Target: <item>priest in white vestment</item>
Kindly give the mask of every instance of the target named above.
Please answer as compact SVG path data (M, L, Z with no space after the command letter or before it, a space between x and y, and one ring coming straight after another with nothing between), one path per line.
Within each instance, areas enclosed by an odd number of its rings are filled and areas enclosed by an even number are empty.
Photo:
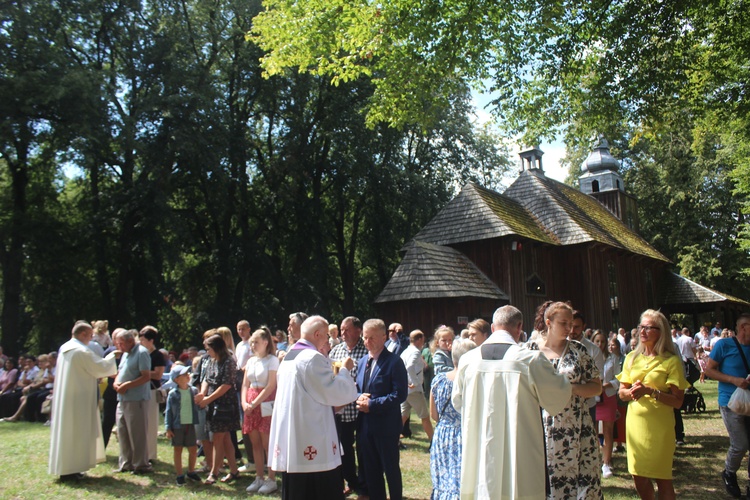
M546 475L545 445L540 406L552 414L562 411L571 397L571 386L565 376L557 374L550 362L540 352L528 350L516 344L522 331L522 313L514 306L503 306L494 313L491 336L480 346L462 356L453 386L452 401L454 407L461 415L462 444L461 477L461 499L521 499L536 500L545 498Z
M93 329L87 322L77 322L73 328L71 340L62 345L59 351L56 376L54 382L51 421L51 432L48 474L61 476L62 480L77 479L82 477L82 473L94 467L105 459L100 416L97 401L97 379L114 375L117 369L114 351L104 358L99 357L87 347L93 336Z
M302 323L300 340L290 347L277 372L277 389L270 429L268 465L271 470L284 473L282 477L282 499L304 498L308 500L324 500L343 499L343 479L339 468L341 464L341 450L334 419L334 408L348 404L357 398L357 388L350 374L354 364L351 358L345 358L338 374L334 374L330 360L318 351L328 346L328 322L320 316L311 316Z

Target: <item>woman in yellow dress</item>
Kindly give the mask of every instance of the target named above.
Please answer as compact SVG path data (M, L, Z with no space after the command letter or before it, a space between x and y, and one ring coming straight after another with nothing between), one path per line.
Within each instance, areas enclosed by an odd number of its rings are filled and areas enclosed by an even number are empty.
M671 338L669 322L661 312L649 309L642 313L638 328L639 338L638 346L628 354L623 364L622 373L616 377L620 382L619 395L622 400L630 401L627 412L626 433L628 469L633 478L637 492L642 499L654 499L655 492L652 480L656 482L660 500L675 499L675 493L672 478L672 466L675 448L674 409L682 406L684 391L689 385L685 379L682 363Z

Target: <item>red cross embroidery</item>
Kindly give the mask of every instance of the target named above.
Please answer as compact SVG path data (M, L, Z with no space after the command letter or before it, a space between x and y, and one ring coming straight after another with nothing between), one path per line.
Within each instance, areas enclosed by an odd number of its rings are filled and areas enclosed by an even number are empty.
M306 458L311 461L314 459L317 454L317 450L312 446L308 446L303 453Z
M333 453L335 456L337 449L337 444L334 442L332 442L332 447Z

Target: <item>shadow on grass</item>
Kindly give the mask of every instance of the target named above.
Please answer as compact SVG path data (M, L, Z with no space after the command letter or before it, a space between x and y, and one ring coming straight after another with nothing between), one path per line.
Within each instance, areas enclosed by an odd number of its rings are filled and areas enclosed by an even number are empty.
M4 433L9 432L17 432L22 433L32 428L36 428L42 424L38 423L32 423L24 421L10 422L2 421L0 424L0 432Z
M195 482L188 480L183 487L175 483L176 475L172 464L161 460L156 462L153 473L140 475L113 472L117 464L117 458L110 455L107 462L90 471L85 479L75 482L60 482L54 479L55 487L64 490L70 487L69 493L74 496L86 496L91 493L108 498L137 498L190 497L201 498L208 497L233 498L241 497L250 498L274 498L280 496L280 490L270 495L249 496L245 488L256 478L254 473L247 474L228 484L219 482L213 485L207 485L202 482ZM201 479L205 480L208 474L200 473ZM222 476L228 471L222 471Z

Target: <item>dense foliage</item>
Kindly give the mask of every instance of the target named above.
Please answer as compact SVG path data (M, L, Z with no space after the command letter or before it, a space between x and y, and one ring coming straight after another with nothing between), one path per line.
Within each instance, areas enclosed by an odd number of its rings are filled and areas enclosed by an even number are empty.
M285 74L268 80L261 77L260 50L244 38L261 6L254 0L202 0L147 2L139 0L28 1L3 3L0 24L0 274L2 281L1 342L7 351L53 348L66 337L75 318L108 319L111 326L159 325L168 346L185 346L210 326L234 324L240 318L286 327L286 314L302 309L340 318L342 314L372 314L372 301L395 269L401 248L466 179L487 179L490 168L501 172L509 163L499 141L470 123L467 88L458 86L429 126L408 124L400 129L365 126L365 108L373 91L366 79L336 86L317 76Z
M642 233L675 263L682 275L740 297L749 298L742 281L750 271L750 169L750 10L744 0L508 0L381 1L353 0L263 0L268 9L259 15L250 34L268 53L262 60L267 75L285 74L290 69L325 76L334 84L369 77L376 88L368 107L370 124L385 122L396 125L418 119L432 121L431 103L443 102L462 82L492 91L492 109L506 129L530 145L562 133L566 142L571 183L576 183L580 165L593 145L589 139L601 132L614 144L613 153L623 159L629 190L641 200ZM436 75L451 77L448 81L436 79Z

